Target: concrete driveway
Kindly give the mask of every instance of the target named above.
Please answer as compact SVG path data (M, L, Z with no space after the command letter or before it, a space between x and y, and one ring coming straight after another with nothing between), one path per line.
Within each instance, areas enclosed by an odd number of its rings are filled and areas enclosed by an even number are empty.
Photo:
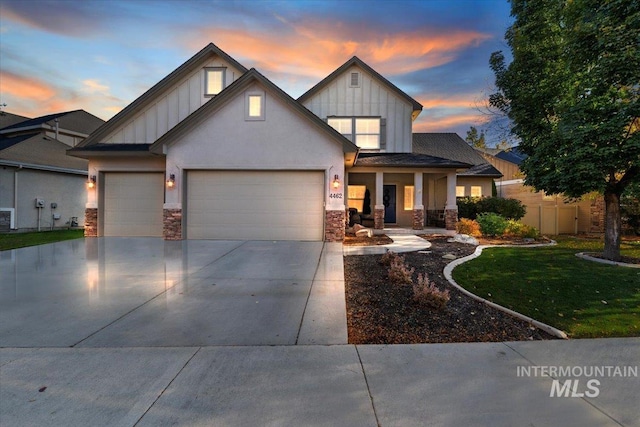
M194 241L171 242L153 238L100 238L70 241L0 252L0 347L171 347L225 345L347 344L347 337L341 245L318 242Z

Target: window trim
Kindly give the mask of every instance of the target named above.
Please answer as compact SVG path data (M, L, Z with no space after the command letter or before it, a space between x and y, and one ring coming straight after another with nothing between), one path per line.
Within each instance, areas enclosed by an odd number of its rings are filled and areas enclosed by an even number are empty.
M227 67L205 67L204 80L204 97L214 97L224 90L226 86L226 73ZM214 71L222 73L221 83L222 83L220 91L216 93L208 93L209 79L209 73Z
M465 186L456 185L456 197L465 197L466 191L466 190ZM460 195L459 190L461 190L462 195Z
M483 186L473 186L473 184L470 188L470 193L471 197L483 197L482 192L483 194L482 187ZM474 190L478 190L479 188L479 195L474 195Z
M262 121L266 120L265 108L266 106L266 96L265 92L261 91L250 91L245 93L245 106L244 110L245 114L245 121ZM259 96L261 101L260 106L260 116L250 116L250 98L255 96Z

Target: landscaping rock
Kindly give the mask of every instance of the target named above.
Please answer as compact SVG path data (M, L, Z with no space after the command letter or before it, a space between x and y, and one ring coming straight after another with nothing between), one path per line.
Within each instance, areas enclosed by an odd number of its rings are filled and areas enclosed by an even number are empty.
M453 260L457 259L457 256L451 253L448 253L442 256L443 259Z
M365 228L364 227L360 226L362 228L356 231L355 232L356 237L363 237L365 236L371 238L373 235L373 230ZM354 228L355 230L355 225Z
M474 237L470 236L466 234L456 234L454 237L448 240L449 243L455 243L453 242L467 244L477 246L479 245L479 240Z

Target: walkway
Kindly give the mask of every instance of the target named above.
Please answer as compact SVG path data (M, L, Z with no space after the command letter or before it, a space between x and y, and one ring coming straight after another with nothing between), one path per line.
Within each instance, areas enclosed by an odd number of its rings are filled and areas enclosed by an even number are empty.
M398 253L418 251L427 249L431 247L431 243L422 238L412 234L402 234L389 230L386 235L393 240L393 243L385 245L373 246L343 246L343 255L379 255L391 251Z

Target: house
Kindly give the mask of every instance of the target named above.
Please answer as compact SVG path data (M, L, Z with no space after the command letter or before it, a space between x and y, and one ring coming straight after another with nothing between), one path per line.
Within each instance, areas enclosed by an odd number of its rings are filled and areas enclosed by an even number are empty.
M527 212L521 221L525 224L535 227L545 234L555 235L559 234L600 233L604 232L604 201L602 195L587 195L577 201L567 200L561 195L548 195L543 192L536 192L532 187L524 185L524 175L519 167L526 156L515 147L507 150L488 150L476 149L480 155L502 173L503 178L496 178L497 195L501 197L518 199L525 205Z
M422 229L425 224L425 206L440 211L448 229L454 229L457 218L456 194L457 176L475 167L474 163L414 151L412 124L423 107L355 56L296 100L288 95L255 69L247 69L212 43L208 45L94 132L68 154L89 160L89 177L96 185L88 191L85 232L87 236L161 236L167 239L343 240L347 207L363 210L367 193L373 205L371 220L377 230L391 224Z
M104 121L82 110L77 110L49 115L31 119L5 112L0 115L0 168L0 231L23 231L59 228L74 225L82 227L86 194L84 188L87 177L87 161L67 156L66 151L81 141L101 125Z

